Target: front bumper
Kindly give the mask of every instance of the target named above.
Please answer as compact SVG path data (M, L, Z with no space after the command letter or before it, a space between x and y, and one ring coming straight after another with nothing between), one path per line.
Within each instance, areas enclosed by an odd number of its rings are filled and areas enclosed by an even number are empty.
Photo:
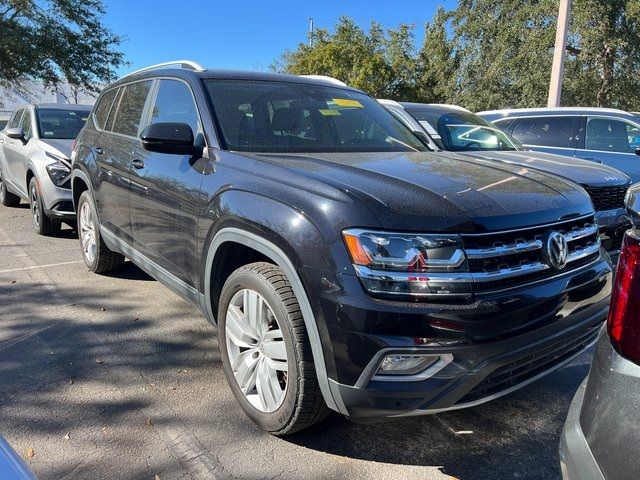
M602 245L610 256L614 267L619 255L624 234L632 225L628 212L623 208L609 210L596 212L596 219L598 223Z
M611 267L606 260L601 261L560 278L511 290L478 296L471 304L455 305L412 303L374 299L365 293L357 277L345 273L334 278L309 271L304 277L323 279L307 290L322 292L317 302L316 319L321 318L321 333L324 337L325 357L332 394L342 413L355 420L375 419L428 414L476 405L498 397L530 383L576 357L592 344L607 313L611 286ZM429 378L410 381L383 381L373 377L382 357L389 353L411 353L435 355L453 355L453 360Z

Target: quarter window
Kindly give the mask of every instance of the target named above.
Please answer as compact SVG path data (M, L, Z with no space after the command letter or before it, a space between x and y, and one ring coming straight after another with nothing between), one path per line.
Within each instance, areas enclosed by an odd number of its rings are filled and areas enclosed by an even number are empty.
M640 128L637 127L624 121L606 118L602 118L590 117L587 122L585 141L585 148L589 150L594 150L624 153L635 153L636 148L640 147Z
M110 110L116 95L117 89L112 89L103 95L95 109L94 113L94 117L97 125L99 129L104 129L107 119Z
M526 118L521 119L515 126L511 135L524 145L534 145L554 147L571 148L575 147L573 136L574 127L578 117L559 116L557 117L548 117Z
M185 123L190 126L195 137L199 130L198 115L191 91L187 85L180 81L174 80L161 80L160 84L151 115L151 123Z
M152 82L150 81L144 81L131 84L126 86L122 95L114 123L113 128L113 132L129 136L137 136L144 107Z

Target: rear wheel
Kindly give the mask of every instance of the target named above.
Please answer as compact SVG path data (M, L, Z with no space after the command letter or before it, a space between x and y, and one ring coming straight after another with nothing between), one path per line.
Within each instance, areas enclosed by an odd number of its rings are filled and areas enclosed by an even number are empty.
M224 372L234 395L247 415L264 430L276 435L290 434L310 426L324 418L329 412L324 402L317 380L309 342L299 304L283 271L278 266L261 262L241 267L231 274L223 287L219 302L218 319L219 341Z
M5 206L12 207L17 207L20 203L20 197L8 191L5 183L2 176L2 172L0 170L0 203Z
M80 196L77 207L77 216L78 234L84 262L89 269L96 273L106 273L118 269L124 262L124 256L119 253L111 251L105 244L101 237L99 229L93 201L89 191L84 191Z
M44 208L44 204L38 185L37 179L33 176L29 183L29 200L32 217L32 223L36 232L41 235L53 235L59 233L61 228L61 223L48 217L45 212Z

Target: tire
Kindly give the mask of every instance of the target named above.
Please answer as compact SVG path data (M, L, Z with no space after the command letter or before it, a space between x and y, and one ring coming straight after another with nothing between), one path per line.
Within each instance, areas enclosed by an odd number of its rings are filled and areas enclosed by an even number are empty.
M218 335L224 373L235 397L246 414L262 429L279 436L295 433L312 425L326 417L330 412L323 399L317 380L310 346L300 308L291 286L282 269L272 264L260 262L244 266L234 271L225 282L220 296L218 314ZM254 316L258 321L244 315L248 305L257 305L252 311L259 311L263 314ZM286 373L281 369L286 365Z
M48 217L45 212L44 204L41 193L39 188L37 179L33 176L29 183L29 201L32 218L32 223L36 232L40 235L48 236L58 234L61 228L61 223Z
M93 200L88 190L82 193L79 199L77 207L77 215L78 235L84 262L91 272L98 273L106 273L116 270L122 266L125 258L121 253L114 252L107 247L101 237L98 225L96 212Z
M10 207L17 207L20 203L20 197L8 191L7 187L3 180L2 173L0 171L0 203L5 206Z

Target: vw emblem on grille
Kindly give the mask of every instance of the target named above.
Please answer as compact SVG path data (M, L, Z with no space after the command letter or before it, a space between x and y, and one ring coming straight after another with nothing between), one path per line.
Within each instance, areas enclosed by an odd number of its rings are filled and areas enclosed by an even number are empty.
M546 258L547 264L551 267L557 270L563 269L566 265L568 257L568 246L565 238L560 232L552 232L547 239Z

